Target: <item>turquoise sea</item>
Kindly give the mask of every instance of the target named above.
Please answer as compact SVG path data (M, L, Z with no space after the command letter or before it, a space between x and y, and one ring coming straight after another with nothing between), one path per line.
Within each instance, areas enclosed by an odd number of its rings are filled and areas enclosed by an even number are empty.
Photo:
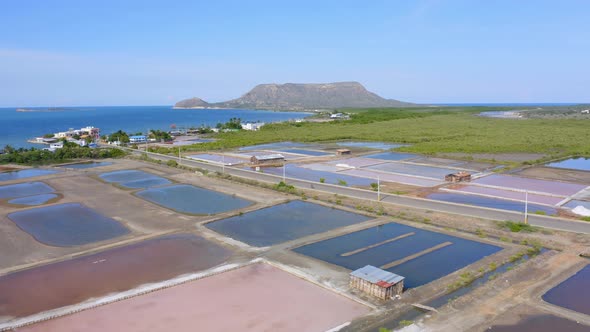
M100 128L102 134L108 134L121 129L128 132L145 132L149 129L170 130L172 123L178 127L186 127L206 125L214 126L219 122L225 122L234 117L241 118L243 122L277 122L304 118L311 114L302 112L286 112L234 109L174 109L170 106L110 106L106 107L74 107L60 108L56 111L46 112L47 108L26 108L39 111L35 112L17 112L15 108L0 108L0 148L8 144L17 147L44 147L40 145L27 143L25 140L45 134L68 130L70 128L77 128L92 126Z

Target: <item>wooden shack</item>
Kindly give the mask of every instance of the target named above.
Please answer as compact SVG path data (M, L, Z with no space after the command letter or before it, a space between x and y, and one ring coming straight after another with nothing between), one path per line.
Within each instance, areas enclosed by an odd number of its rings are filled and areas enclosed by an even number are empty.
M351 150L349 149L337 149L336 151L337 155L351 155Z
M256 155L252 156L250 160L252 164L256 165L273 164L281 163L285 161L285 159L283 155L279 154L271 154L267 155Z
M449 174L445 176L445 181L452 182L467 182L471 180L471 174L467 172L461 171L461 172Z
M380 299L386 300L398 295L402 294L404 286L404 277L398 275L378 268L370 265L368 265L350 273L350 287L353 288L358 289L365 293Z

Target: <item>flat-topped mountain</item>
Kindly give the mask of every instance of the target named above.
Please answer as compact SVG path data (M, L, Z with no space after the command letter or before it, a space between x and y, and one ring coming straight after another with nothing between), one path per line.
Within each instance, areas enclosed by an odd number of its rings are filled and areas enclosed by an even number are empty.
M193 98L181 101L176 104L175 108L237 108L291 110L316 109L354 108L371 107L395 107L412 106L413 104L390 99L386 99L366 90L364 86L357 82L339 82L335 83L305 84L288 83L284 84L262 84L255 87L250 91L239 98L223 102L210 104L198 98Z

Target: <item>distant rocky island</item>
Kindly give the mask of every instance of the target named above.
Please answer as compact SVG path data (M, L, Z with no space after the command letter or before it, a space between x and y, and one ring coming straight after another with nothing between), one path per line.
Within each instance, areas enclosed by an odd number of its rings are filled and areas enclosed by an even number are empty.
M184 109L213 108L261 109L284 110L302 110L325 109L352 108L391 107L399 107L416 106L414 104L391 99L385 99L369 91L361 84L357 82L338 82L334 83L304 84L289 83L283 84L260 84L239 98L217 103L209 103L196 97L180 101L175 104L174 108Z

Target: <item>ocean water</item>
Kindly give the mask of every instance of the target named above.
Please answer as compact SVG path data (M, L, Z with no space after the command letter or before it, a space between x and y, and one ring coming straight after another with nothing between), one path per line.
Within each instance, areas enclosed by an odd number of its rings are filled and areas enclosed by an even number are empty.
M92 126L100 128L102 134L108 134L121 129L130 133L145 132L149 129L170 130L170 125L175 124L177 128L204 125L214 126L220 122L225 122L234 117L241 118L243 122L252 122L259 121L269 123L303 118L311 114L302 112L284 112L229 109L174 109L170 106L110 106L106 107L74 107L52 112L16 112L16 108L0 108L0 148L8 144L17 147L43 147L42 145L26 143L27 139L40 136L44 134L68 130L70 128L79 128L87 126ZM44 108L26 108L41 110Z

